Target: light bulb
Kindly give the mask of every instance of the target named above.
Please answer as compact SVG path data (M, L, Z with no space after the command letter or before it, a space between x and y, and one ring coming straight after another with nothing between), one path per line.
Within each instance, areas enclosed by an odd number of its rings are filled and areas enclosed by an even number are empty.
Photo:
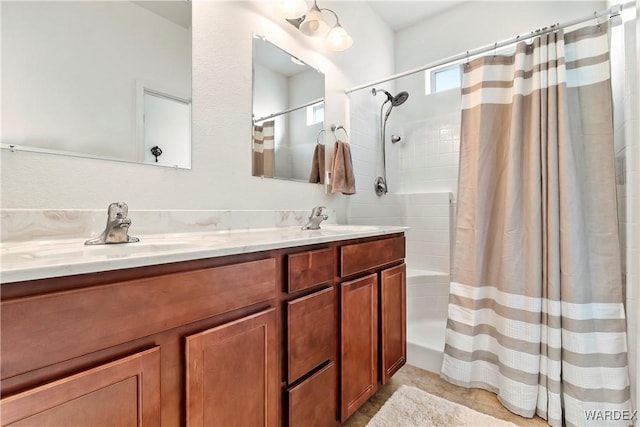
M322 17L321 11L320 11L314 2L314 5L305 15L304 21L300 25L299 30L304 34L308 36L317 37L325 35L329 29L329 27Z
M278 12L283 18L288 19L295 19L300 17L304 15L307 10L307 6L304 0L276 0L276 7Z
M333 51L342 51L348 49L353 44L353 40L342 26L336 24L331 30L327 36L325 41L327 48Z

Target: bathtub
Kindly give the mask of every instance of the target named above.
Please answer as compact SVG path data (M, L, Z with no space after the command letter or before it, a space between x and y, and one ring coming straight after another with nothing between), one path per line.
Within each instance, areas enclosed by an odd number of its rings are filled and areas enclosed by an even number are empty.
M419 270L407 268L407 277L407 363L414 366L439 374L442 365L445 337L449 288L449 273L437 272L425 270Z

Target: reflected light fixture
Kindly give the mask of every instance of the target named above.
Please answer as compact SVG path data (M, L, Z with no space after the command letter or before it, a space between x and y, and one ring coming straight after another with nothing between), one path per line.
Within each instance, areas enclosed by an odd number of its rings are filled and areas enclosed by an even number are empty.
M344 28L340 24L338 16L333 10L325 8L319 8L317 4L317 0L314 0L313 6L307 10L305 0L276 0L277 7L281 15L290 23L298 28L300 32L307 36L314 37L325 37L325 44L328 49L334 51L342 51L348 49L353 44L353 40ZM335 18L336 23L331 27L323 17L322 12L330 12Z

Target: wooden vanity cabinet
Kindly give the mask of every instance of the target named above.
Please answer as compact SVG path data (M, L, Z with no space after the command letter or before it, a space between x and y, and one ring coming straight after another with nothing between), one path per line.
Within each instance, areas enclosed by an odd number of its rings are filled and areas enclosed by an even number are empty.
M340 247L340 270L341 358L341 422L345 421L378 390L380 384L385 384L392 375L406 363L406 267L404 263L405 251L404 237L394 237L367 242L350 244Z
M162 426L256 426L327 427L339 425L363 403L405 362L405 313L404 238L400 233L389 236L373 237L90 274L3 284L0 305L0 401L1 425Z
M277 270L276 258L259 256L208 260L159 267L180 270L158 275L155 267L104 273L104 278L92 275L47 280L48 287L39 282L23 283L25 295L10 297L3 294L1 303L2 369L2 425L163 426L210 425L212 407L229 416L223 425L241 425L247 414L260 414L262 422L251 425L278 426L279 399L278 388L278 331L276 293ZM30 287L48 290L29 295ZM95 280L102 282L94 286L86 285ZM198 395L198 389L206 391L206 396Z

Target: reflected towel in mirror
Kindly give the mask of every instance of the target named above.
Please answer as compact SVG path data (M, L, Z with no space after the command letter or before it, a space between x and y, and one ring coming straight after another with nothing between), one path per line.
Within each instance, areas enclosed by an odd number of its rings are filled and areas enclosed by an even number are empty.
M253 156L253 176L273 177L275 172L274 130L275 121L271 120L272 121L266 121L261 125L254 125Z
M312 158L311 170L308 181L311 183L316 183L325 184L325 146L322 144L316 144Z

